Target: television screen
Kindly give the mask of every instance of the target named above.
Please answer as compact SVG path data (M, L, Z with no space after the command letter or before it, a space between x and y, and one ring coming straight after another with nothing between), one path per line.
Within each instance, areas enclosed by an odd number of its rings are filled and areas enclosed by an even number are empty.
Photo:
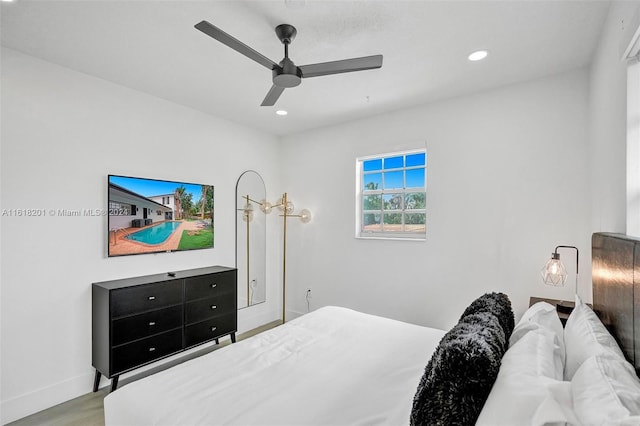
M108 257L139 254L212 248L214 244L213 222L214 202L214 186L208 185L113 175L108 175Z

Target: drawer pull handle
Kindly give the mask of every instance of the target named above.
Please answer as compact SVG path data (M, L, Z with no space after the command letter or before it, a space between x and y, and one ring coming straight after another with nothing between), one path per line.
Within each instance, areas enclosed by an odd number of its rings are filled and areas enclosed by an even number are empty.
M216 305L212 305L209 307L213 310L214 310L218 307Z
M155 326L156 324L156 322L152 321L150 323L149 321L149 326Z
M215 327L211 327L211 331L213 332L216 331L217 327L213 326Z
M149 352L152 352L156 350L156 348L154 347L150 347L149 350Z
M210 286L212 289L217 287L217 284L215 283L211 284Z
M150 296L149 295L148 300L152 301L150 300L154 300L157 298L154 296Z

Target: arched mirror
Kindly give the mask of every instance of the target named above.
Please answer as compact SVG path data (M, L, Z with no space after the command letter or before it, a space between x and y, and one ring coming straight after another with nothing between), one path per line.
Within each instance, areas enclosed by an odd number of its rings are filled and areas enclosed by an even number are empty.
M267 195L263 179L257 172L250 170L245 172L239 177L236 187L236 267L238 271L238 309L264 302L266 298L266 215L260 208Z

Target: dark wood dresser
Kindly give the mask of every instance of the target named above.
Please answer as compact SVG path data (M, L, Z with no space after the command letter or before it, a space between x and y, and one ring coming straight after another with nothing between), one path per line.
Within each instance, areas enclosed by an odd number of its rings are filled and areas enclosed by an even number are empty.
M120 374L204 343L212 341L228 334L234 343L237 329L237 269L213 265L209 267L95 283L92 286L92 364L96 370L93 391L97 392L101 374L112 380L111 391L116 389Z

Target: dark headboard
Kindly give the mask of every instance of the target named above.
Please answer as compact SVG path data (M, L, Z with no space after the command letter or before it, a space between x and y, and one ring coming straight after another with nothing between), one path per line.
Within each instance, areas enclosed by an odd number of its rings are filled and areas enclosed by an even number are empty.
M593 290L593 306L594 310L616 339L628 360L632 363L640 376L640 239L620 234L604 233L594 233L592 237L592 268Z

